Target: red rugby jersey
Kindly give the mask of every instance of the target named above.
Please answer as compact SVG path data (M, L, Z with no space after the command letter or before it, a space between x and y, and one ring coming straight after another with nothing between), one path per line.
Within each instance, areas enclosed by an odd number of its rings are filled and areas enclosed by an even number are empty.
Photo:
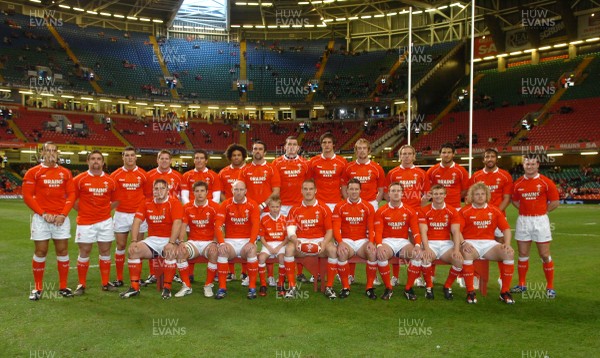
M524 176L515 181L514 186L512 200L518 202L519 202L519 215L530 216L536 216L545 215L547 212L547 203L550 201L554 201L559 200L559 195L555 183L544 175L538 174L533 178L528 178Z
M111 217L111 203L116 201L116 183L110 176L103 172L99 175L94 175L88 171L80 174L74 178L76 200L79 200L78 204L79 208L76 220L78 225L89 225L107 220Z
M301 205L292 207L288 213L287 222L288 226L297 226L296 235L299 238L311 239L324 238L326 231L332 229L332 215L328 206L316 200L315 204L311 206L306 206L303 201Z
M75 201L75 189L71 172L67 169L57 165L53 167L48 167L42 164L40 164L27 171L24 177L22 186L24 201L29 208L39 215L48 214L57 215L61 214L67 216L69 213Z
M189 227L188 240L195 241L215 241L215 226L216 216L220 207L219 205L211 200L207 200L206 205L198 206L192 201L183 206L183 223Z
M375 233L374 226L374 217L375 212L373 206L359 198L359 202L354 203L349 200L342 201L335 206L332 216L333 235L336 241L340 242L344 239L358 240L367 238L370 242L374 242L374 237Z
M123 213L134 213L139 206L146 198L145 194L147 179L147 174L145 170L136 166L133 170L128 170L124 167L119 168L109 175L116 182L116 200L120 202L116 210Z
M420 234L418 224L418 216L417 212L401 203L400 206L396 207L387 203L378 209L375 214L374 224L375 228L375 240L376 244L381 244L383 239L388 238L401 238L408 239L408 230L410 229L413 234L415 244L420 244L421 242Z

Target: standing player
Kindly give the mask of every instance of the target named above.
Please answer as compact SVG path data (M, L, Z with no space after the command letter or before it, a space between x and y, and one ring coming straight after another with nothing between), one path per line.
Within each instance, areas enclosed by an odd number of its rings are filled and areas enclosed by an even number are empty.
M322 151L320 155L311 158L309 162L309 167L310 171L309 176L314 179L315 184L318 189L316 198L320 203L325 204L329 207L332 212L336 204L342 200L341 190L342 182L342 176L347 163L346 159L334 153L335 138L332 133L328 132L321 135L320 140Z
M181 244L178 249L178 261L177 266L180 273L183 284L181 290L175 294L175 297L182 297L192 293L190 274L192 271L188 261L193 259L201 255L208 259L207 270L207 275L204 287L204 297L213 297L212 283L217 273L217 246L215 240L215 224L216 216L219 210L219 205L213 201L208 199L209 195L208 184L202 181L197 181L192 186L194 201L188 202L183 209L183 223L181 227L179 238ZM187 241L185 242L186 232L187 234ZM187 231L189 227L189 234Z
M241 145L235 144L231 144L226 150L225 154L231 165L226 166L219 172L219 176L221 183L222 192L221 193L221 202L229 198L233 197L232 188L233 183L239 178L240 172L246 165L247 149ZM234 265L232 262L229 266L229 272L227 276L227 280L230 281L235 279L235 272ZM242 281L246 280L247 274L246 264L242 264Z
M76 197L74 208L78 211L76 235L75 241L79 247L79 254L77 265L79 284L74 292L76 296L83 295L86 288L87 274L89 267L89 258L93 243L97 243L99 252L99 264L103 291L117 291L116 287L109 282L111 262L110 253L112 243L115 239L111 211L119 204L116 198L116 183L109 175L103 172L104 160L102 153L97 150L89 152L87 159L88 171L80 174L74 178L74 182Z
M303 182L302 187L303 200L301 205L292 207L288 216L288 224L287 231L289 242L286 247L284 260L290 288L286 294L285 298L295 298L297 293L295 269L295 257L302 257L307 256L305 252L298 250L298 246L312 248L316 246L319 257L328 257L327 270L327 286L325 290L325 295L331 299L336 299L336 294L332 287L337 269L337 248L333 242L332 223L331 212L328 206L320 203L316 198L317 188L314 179L308 179Z
M71 236L70 231L70 223L68 215L74 203L75 195L71 172L65 168L58 165L58 150L57 145L51 142L46 142L42 147L42 163L28 170L23 179L23 196L25 204L34 212L31 222L31 239L34 243L34 253L32 261L32 268L35 285L29 296L29 300L39 300L42 295L46 258L50 239L53 240L57 259L59 279L59 294L65 297L73 297L72 289L67 288L67 282L69 267L68 240Z
M356 159L353 163L348 163L342 175L342 186L341 188L343 197L347 199L347 185L350 179L356 178L361 184L361 197L364 201L369 203L373 206L374 210L378 210L379 202L383 199L383 195L386 179L385 174L381 166L377 163L370 160L371 147L368 140L361 138L356 141L354 148Z
M259 261L258 267L258 271L260 279L260 285L259 294L266 297L267 291L267 277L266 260L269 258L279 258L279 278L276 284L279 296L286 294L283 288L285 279L285 270L284 259L285 247L288 241L286 235L287 235L286 226L287 217L280 212L281 204L281 200L279 196L273 196L269 204L269 212L261 218L261 222L259 234L261 238L262 248L258 257ZM269 282L269 286L275 286L275 282ZM271 273L269 281L274 280Z
M226 150L225 154L230 164L222 169L219 173L219 177L221 182L221 187L222 189L221 202L233 196L232 189L232 185L239 177L241 169L246 166L245 160L247 156L247 151L245 147L237 144L231 144Z
M136 210L145 199L145 191L147 188L147 175L146 171L136 165L137 158L135 148L131 147L126 147L122 153L123 166L112 173L110 176L116 183L116 187L115 198L119 203L115 211L113 219L116 242L115 261L116 279L113 283L114 287L119 287L123 286L123 274L128 235L131 230ZM147 225L144 221L140 228L140 233L137 240L142 240L144 235L147 231Z
M161 150L157 155L157 168L153 169L148 172L147 191L146 189L147 198L152 198L151 194L153 189L153 183L158 179L163 179L168 185L169 191L169 195L179 200L181 196L181 188L183 180L183 176L179 172L172 169L171 166L171 153L166 150ZM155 266L157 263L153 257L150 261L150 274L146 280L141 284L148 285L156 283L156 278L154 275Z
M272 164L277 170L279 174L281 182L281 189L279 195L281 199L281 214L287 215L292 206L300 205L302 201L302 194L301 187L304 180L308 178L309 172L309 166L308 161L298 154L299 148L298 139L293 136L286 137L285 148L285 154L275 159Z
M208 199L218 204L221 198L221 181L217 173L207 168L208 156L208 152L203 149L197 149L194 154L194 162L195 168L185 173L184 172L181 190L181 197L183 205L194 201L194 192L192 188L193 184L199 181L206 183L208 187Z
M432 202L430 205L420 208L419 224L423 250L422 270L424 274L426 283L426 299L434 299L432 273L432 262L437 259L441 260L452 265L447 279L443 287L444 297L448 300L454 299L451 287L454 282L462 270L463 264L463 258L460 252L460 244L463 240L460 232L461 218L458 211L445 203L446 189L440 185L434 185L431 189Z
M366 287L366 295L371 299L377 299L373 287L373 282L376 276L377 272L376 249L374 243L374 238L375 234L373 225L375 212L371 204L361 199L361 182L356 178L351 178L347 184L347 199L337 204L332 215L333 235L338 244L337 252L338 260L338 271L343 287L339 295L341 299L348 297L350 293L349 272L349 265L347 260L355 255L367 260L366 271L367 280Z
M153 182L158 179L163 179L168 183L169 189L169 194L177 199L181 198L181 193L183 180L183 176L179 172L172 169L171 166L171 160L172 156L170 152L166 150L161 150L157 156L157 168L153 169L148 172L147 193L147 197L151 196Z
M342 185L341 189L343 198L347 198L347 184L351 178L357 179L361 184L361 199L372 205L375 211L379 208L379 203L382 199L386 181L385 174L381 166L377 163L370 160L370 155L371 149L369 141L363 138L361 138L356 141L354 148L356 159L355 161L347 164L342 176ZM355 264L350 264L349 268L349 272L353 280L355 276ZM371 282L367 282L367 287L371 286Z
M511 235L510 227L503 213L495 206L488 204L491 196L489 188L483 183L476 183L468 189L467 199L470 204L466 205L460 212L464 224L462 232L465 241L461 242L461 250L464 258L463 267L463 275L467 290L467 303L472 304L477 303L474 285L474 271L473 260L481 258L491 261L503 261L502 270L502 286L500 296L500 300L508 304L515 303L509 291L514 269L514 252L510 245ZM494 235L496 227L503 231L504 240L502 244L496 241Z
M444 143L440 149L440 154L441 162L429 168L426 173L431 186L439 184L445 187L447 191L445 202L459 211L461 207L461 200L465 195L469 186L469 174L464 168L454 161L455 152L456 152L454 145L450 143ZM464 288L464 281L460 276L458 280L460 286ZM435 277L435 266L433 266L433 274Z
M416 158L416 152L415 148L409 145L403 145L398 152L400 162L399 166L391 170L386 177L386 186L394 182L398 182L402 184L404 188L402 199L403 204L416 211L419 210L422 205L427 204L427 194L430 188L430 183L424 170L414 165ZM397 285L399 274L399 264L393 264L393 275L391 281L393 286ZM388 194L385 193L386 199Z
M344 157L335 154L334 150L335 144L335 137L331 132L327 132L320 136L320 140L322 151L320 155L312 157L309 162L309 177L314 179L315 184L318 189L316 199L322 204L327 205L332 213L336 204L343 199L341 190L343 173L345 168L348 163ZM298 266L298 280L303 283L308 281ZM315 277L311 277L311 282L314 278Z
M465 195L469 186L468 184L469 178L468 172L464 168L454 161L455 149L451 143L446 143L441 146L440 152L441 162L428 169L427 174L431 186L439 184L445 187L447 191L446 203L460 211L461 204L461 200Z
M121 298L128 298L139 295L140 291L141 259L149 259L161 257L165 257L165 272L164 285L161 295L163 299L169 299L171 295L171 281L175 274L176 266L176 254L183 213L183 207L180 201L170 195L167 181L163 179L157 179L153 184L153 199L146 199L137 209L132 227L132 242L129 248L129 254L128 263L131 285L128 290L120 294ZM141 225L145 220L148 224L148 238L138 241L138 236Z
M512 177L507 171L500 169L497 165L498 152L492 148L485 149L483 160L484 168L474 173L469 180L469 187L478 182L482 182L487 185L491 193L490 203L500 209L506 217L505 209L510 205L513 188L513 181ZM498 227L495 231L495 237L498 242L503 242L503 233ZM499 272L502 272L502 262L498 260Z
M184 205L194 201L194 192L192 188L194 183L201 181L208 185L208 199L218 204L220 203L221 193L221 181L217 173L207 168L208 156L208 151L201 149L197 149L194 154L194 162L195 168L183 174L183 177L181 195L182 202ZM194 264L189 264L189 276L190 282L194 282Z
M297 138L293 136L286 137L285 148L285 154L275 159L272 164L278 171L281 181L281 188L280 192L281 202L281 211L283 215L287 216L292 206L300 205L302 201L302 191L301 189L303 181L310 176L309 162L302 157L298 153L300 147ZM297 280L301 282L306 282L308 281L303 273L303 265L297 262ZM272 265L268 265L269 276L273 276L273 270Z
M389 300L392 296L393 292L390 277L390 270L388 260L394 256L410 260L407 280L404 291L405 297L409 300L416 300L416 296L412 287L415 280L420 274L421 258L421 241L418 222L418 214L412 209L404 205L401 200L402 198L403 188L402 184L396 182L390 184L388 188L389 198L389 202L377 210L374 221L375 231L375 240L377 247L377 261L380 273L386 287L384 294L380 297L385 300ZM414 246L408 239L408 234L409 228L413 234Z
M268 211L267 205L273 196L279 195L281 183L278 170L265 160L266 148L266 144L261 141L255 141L252 147L252 162L248 165L241 169L238 179L242 181L246 184L247 192L247 197L258 203L261 211L266 212Z
M246 196L247 189L243 181L238 180L233 183L233 197L226 200L221 204L215 224L215 232L219 246L217 263L219 279L219 289L215 297L217 299L222 299L226 297L226 277L228 273L228 260L239 257L247 261L249 284L248 299L256 299L256 279L258 268L258 263L256 253L256 243L260 226L260 209L258 204ZM221 229L224 225L225 235Z
M517 293L526 291L526 276L529 266L529 254L532 241L536 243L539 255L542 259L544 272L547 282L547 297L551 299L557 297L554 288L554 265L550 252L550 243L552 239L549 219L547 214L559 207L559 195L555 184L546 176L539 174L539 158L535 155L527 155L524 159L523 165L524 169L524 176L515 181L512 202L519 211L516 228L515 237L518 243L519 258L518 267L519 283L510 292Z

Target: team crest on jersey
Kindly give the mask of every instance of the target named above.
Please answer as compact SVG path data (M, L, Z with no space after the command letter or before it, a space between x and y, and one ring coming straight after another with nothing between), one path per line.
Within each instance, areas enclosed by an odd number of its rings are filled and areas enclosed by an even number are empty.
M542 191L541 190L542 185L540 184L539 183L536 187L538 192Z
M64 176L64 175L65 174L61 172L57 175L59 175L62 180Z

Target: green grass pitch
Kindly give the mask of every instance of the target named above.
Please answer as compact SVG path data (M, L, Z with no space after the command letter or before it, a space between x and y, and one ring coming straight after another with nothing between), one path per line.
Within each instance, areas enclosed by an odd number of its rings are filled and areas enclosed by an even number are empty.
M193 295L164 302L153 288L143 289L140 297L127 300L119 299L117 293L101 292L98 268L91 267L88 276L88 288L84 296L68 299L54 296L57 279L55 255L51 245L45 277L46 292L42 300L32 303L27 298L33 282L31 270L32 244L29 239L30 210L20 201L0 201L0 251L2 299L0 334L0 357L108 357L115 356L148 357L423 357L597 357L600 344L598 325L600 308L598 287L600 232L600 206L562 206L551 214L553 234L552 255L556 265L556 300L546 300L542 293L545 282L540 261L532 250L528 279L530 290L526 295L515 295L516 305L508 306L498 301L497 266L492 263L488 297L478 296L478 305L468 305L464 302L465 290L454 285L455 301L444 301L440 284L447 274L448 266L438 268L434 302L425 300L423 288L415 288L419 296L417 301L409 302L401 295L402 289L398 287L391 301L370 301L364 294L364 265L357 265L357 280L348 299L331 301L307 285L301 287L301 298L289 301L276 298L272 288L268 295L249 302L245 297L246 289L237 281L229 283L229 296L221 301L203 298L201 284L195 283ZM74 289L78 281L75 266L77 247L71 240L69 286ZM196 265L196 278L205 278L205 265ZM516 214L513 207L509 212L509 223L515 224ZM97 248L92 253L92 266L97 264ZM405 282L406 272L403 266L400 281ZM379 285L376 292L381 295L383 288Z

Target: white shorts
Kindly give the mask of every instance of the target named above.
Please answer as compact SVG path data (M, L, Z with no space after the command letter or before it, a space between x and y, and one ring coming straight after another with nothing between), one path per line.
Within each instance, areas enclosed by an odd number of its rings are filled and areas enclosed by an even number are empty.
M215 241L205 241L193 240L189 240L184 244L193 246L196 249L200 256L207 258L208 258L206 254L205 256L205 251L208 246L215 243L213 242Z
M368 202L373 206L375 213L378 210L379 206L379 202L377 200L373 200Z
M338 204L336 203L326 203L326 205L330 208L331 212L333 212L335 207Z
M342 241L352 248L356 254L362 246L366 244L369 240L367 239L351 240L353 239L342 239Z
M148 246L151 250L159 256L163 257L163 251L164 247L168 244L169 240L169 237L164 237L150 236L145 239L140 242L142 242Z
M112 217L103 221L94 224L88 225L77 225L76 232L75 243L86 243L107 242L111 242L115 240L113 228L113 222Z
M515 239L518 241L532 241L540 243L552 241L550 223L547 215L543 215L539 216L518 216L516 226Z
M287 216L292 207L291 205L281 205L280 212L283 215Z
M454 245L454 242L450 240L429 240L429 246L431 250L435 253L436 257L436 259L440 259L440 257L444 255L447 251L453 249Z
M394 256L398 256L400 252L406 245L411 244L409 240L401 238L386 238L382 240L382 243L388 245L393 251Z
M269 258L276 258L276 256L281 254L285 254L285 245L280 248L276 255L272 255L263 244L262 248L260 252L260 253L264 253L269 254ZM271 241L273 242L269 242L269 245L273 247L279 246L278 245L282 242L275 241Z
M483 257L488 251L496 246L501 245L500 243L494 240L485 239L483 240L474 240L468 239L467 242L473 246L478 253L479 254L479 258L483 258Z
M60 226L56 226L51 223L47 223L43 218L43 217L37 214L33 214L31 222L31 235L30 240L37 241L45 241L50 239L65 240L69 239L71 236L71 230L69 217L66 217L64 223Z
M241 251L244 246L251 240L247 239L231 239L225 238L225 243L230 244L234 249L235 254L237 257L241 257Z
M115 211L113 218L114 233L126 233L130 232L135 217L135 213L126 213ZM140 233L146 233L148 230L148 226L146 221L143 221L140 227Z
M503 237L504 235L504 233L498 228L496 228L494 234L494 235L496 238Z

